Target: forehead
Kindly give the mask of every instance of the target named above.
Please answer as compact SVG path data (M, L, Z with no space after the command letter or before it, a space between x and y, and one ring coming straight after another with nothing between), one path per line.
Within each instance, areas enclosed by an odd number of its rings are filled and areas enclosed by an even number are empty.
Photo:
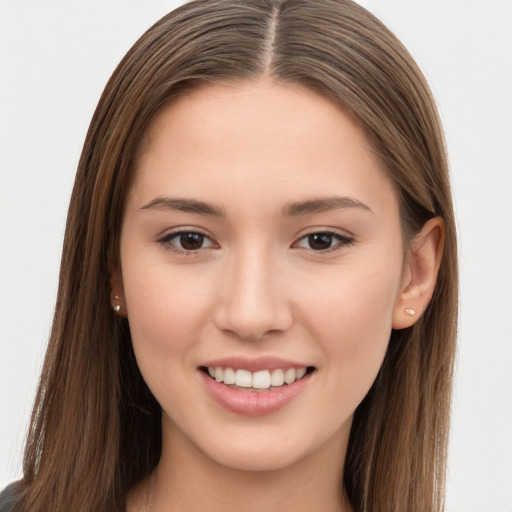
M367 138L357 124L344 110L329 99L300 85L277 83L264 80L256 83L247 82L201 85L170 101L153 118L140 144L135 161L135 189L145 196L142 200L166 193L201 196L208 201L214 193L218 201L233 201L233 194L247 188L252 202L259 200L282 202L290 199L301 200L298 196L357 195L359 200L376 204L396 201L392 186L387 177Z

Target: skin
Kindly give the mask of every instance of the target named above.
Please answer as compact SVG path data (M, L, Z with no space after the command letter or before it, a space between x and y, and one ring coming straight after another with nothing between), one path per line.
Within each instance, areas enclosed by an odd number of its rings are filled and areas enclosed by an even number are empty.
M201 86L170 102L156 114L142 140L134 163L135 179L126 201L120 244L121 266L112 273L112 293L119 296L120 314L128 316L137 360L146 381L163 410L163 452L156 471L129 494L128 510L189 511L203 510L288 511L350 511L350 506L340 492L344 459L354 410L370 389L384 358L391 330L411 325L427 305L434 287L442 246L442 221L433 219L411 245L404 246L397 198L392 186L362 131L342 109L309 89L262 80L256 83L236 83ZM240 356L249 359L264 355L297 361L315 369L301 392L289 403L271 414L249 416L228 411L217 403L206 390L199 367L212 358ZM350 198L349 204L297 214L289 204L334 197ZM219 215L177 209L171 204L157 204L162 197L200 201L212 206ZM201 233L199 247L185 253L176 230ZM308 234L332 232L324 251L312 246ZM416 316L405 314L405 308L415 308Z

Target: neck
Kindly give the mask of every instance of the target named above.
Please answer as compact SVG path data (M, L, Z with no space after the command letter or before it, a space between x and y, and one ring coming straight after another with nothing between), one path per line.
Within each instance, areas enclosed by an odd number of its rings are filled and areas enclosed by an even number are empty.
M223 466L209 458L190 443L184 443L182 438L177 442L172 442L173 436L165 436L161 460L153 474L133 491L129 497L128 512L197 512L201 511L218 512L237 509L246 512L295 512L317 510L324 512L352 512L351 507L343 492L343 466L348 436L337 436L322 449L286 467L269 471L248 471Z

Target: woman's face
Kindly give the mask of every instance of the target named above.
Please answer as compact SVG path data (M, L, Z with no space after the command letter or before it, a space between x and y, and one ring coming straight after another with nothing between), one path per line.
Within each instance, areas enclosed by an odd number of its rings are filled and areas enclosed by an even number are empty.
M135 163L135 180L127 199L121 238L121 285L138 364L146 382L162 407L164 453L169 438L177 449L192 451L226 467L259 470L280 469L321 452L339 454L346 444L354 411L371 387L384 358L403 283L404 251L396 194L362 132L349 116L327 99L303 87L265 82L202 86L167 104L154 118L140 146Z

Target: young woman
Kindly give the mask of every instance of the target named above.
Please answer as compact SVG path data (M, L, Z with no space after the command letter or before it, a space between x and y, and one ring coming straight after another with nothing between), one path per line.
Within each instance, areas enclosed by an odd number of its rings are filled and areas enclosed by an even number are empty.
M188 3L160 20L129 51L108 83L92 121L81 158L69 211L55 317L25 454L24 477L3 496L14 511L195 511L201 510L442 511L457 306L457 273L455 231L442 132L428 86L406 50L380 22L358 5L346 0L199 0Z

